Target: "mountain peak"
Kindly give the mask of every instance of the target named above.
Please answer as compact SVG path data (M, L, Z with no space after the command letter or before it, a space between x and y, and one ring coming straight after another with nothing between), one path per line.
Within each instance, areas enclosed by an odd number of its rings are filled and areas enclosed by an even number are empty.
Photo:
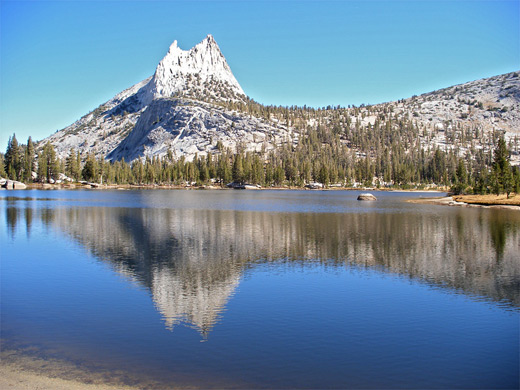
M159 63L151 83L151 91L153 98L170 97L175 95L180 92L196 88L202 90L206 90L216 83L221 83L238 95L245 95L239 84L232 73L230 68L218 45L212 35L208 34L206 38L189 50L186 51L179 48L176 40L171 44L167 54Z
M215 41L213 36L211 35L213 34L208 34L202 42L206 41L209 42L216 43L216 41Z
M177 50L181 50L178 48L178 44L177 40L174 40L172 44L170 46L168 53L171 53Z

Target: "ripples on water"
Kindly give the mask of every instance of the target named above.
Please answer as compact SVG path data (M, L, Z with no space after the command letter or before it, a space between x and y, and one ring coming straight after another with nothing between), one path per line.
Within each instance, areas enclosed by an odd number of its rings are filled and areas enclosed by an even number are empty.
M518 388L518 346L520 213L502 210L470 209L404 203L404 199L421 194L378 193L378 202L356 202L357 192L340 191L22 191L1 193L2 243L2 337L5 347L34 346L60 357L105 370L125 370L137 376L137 382L209 387L370 387L445 387Z

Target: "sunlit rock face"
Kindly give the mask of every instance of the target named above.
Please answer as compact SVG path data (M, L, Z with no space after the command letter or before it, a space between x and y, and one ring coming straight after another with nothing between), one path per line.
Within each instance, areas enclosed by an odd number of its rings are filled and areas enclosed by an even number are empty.
M160 62L157 67L149 88L153 98L170 97L182 91L188 86L196 90L199 85L202 92L202 86L206 89L215 89L209 92L218 98L223 98L216 85L221 84L223 88L229 89L233 94L245 96L244 92L232 73L231 70L212 35L208 35L204 40L189 50L185 51L179 48L176 40L172 43L167 54Z
M178 47L177 40L173 42L164 58L160 61L153 76L127 89L71 125L47 138L54 146L59 157L65 158L73 148L83 154L90 153L112 160L132 161L143 157L164 156L170 153L176 158L183 156L188 162L196 155L212 154L217 152L217 142L234 150L239 142L249 151L271 150L281 143L297 139L298 134L281 124L242 113L230 108L230 104L247 102L247 97L232 72L218 45L212 36L208 35L204 40L189 50L183 50Z

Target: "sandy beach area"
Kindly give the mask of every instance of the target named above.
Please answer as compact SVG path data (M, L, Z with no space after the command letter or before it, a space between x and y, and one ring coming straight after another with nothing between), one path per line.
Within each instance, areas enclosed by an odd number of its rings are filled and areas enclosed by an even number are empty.
M134 378L130 378L125 372L110 372L99 370L90 370L77 364L52 358L37 357L32 354L2 348L0 356L0 389L5 390L118 390L134 390L142 388L157 388L154 383L146 384L142 387L136 387L128 384L137 383Z
M28 371L23 367L13 363L6 363L2 362L0 365L0 388L4 390L96 390L114 390L118 389L125 390L134 390L138 388L122 385L109 385L101 383L86 383L79 381L45 376L44 374Z

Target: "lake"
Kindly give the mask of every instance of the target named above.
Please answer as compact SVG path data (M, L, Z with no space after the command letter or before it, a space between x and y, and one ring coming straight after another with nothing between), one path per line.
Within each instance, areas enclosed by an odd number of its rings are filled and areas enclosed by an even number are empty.
M179 387L238 388L519 388L520 241L520 211L454 207L406 203L405 199L432 196L425 193L376 192L377 202L358 202L356 191L313 191L64 190L28 191L0 191L1 327L3 359L25 356L48 361L42 371L67 373L63 366L102 377L108 382L151 388Z

